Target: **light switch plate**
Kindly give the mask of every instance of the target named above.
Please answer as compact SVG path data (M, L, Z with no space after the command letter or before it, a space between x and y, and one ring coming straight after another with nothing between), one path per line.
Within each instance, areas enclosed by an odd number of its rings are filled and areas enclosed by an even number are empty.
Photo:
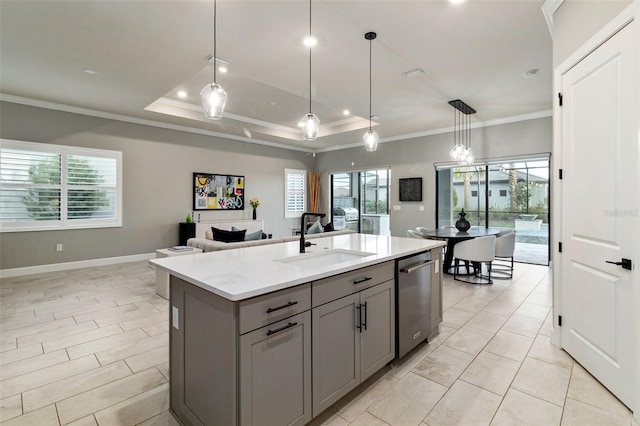
M179 330L179 310L176 306L172 306L172 325L175 329Z
M393 210L397 210L397 211L401 210L401 206L399 205L394 205L393 208Z
M422 205L420 206L419 207L419 211L424 211L424 206Z

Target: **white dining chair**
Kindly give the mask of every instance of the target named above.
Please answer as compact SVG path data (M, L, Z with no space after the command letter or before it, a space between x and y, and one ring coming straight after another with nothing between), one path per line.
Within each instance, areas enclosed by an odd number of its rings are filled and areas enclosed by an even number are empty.
M420 233L424 236L426 236L428 232L432 231L431 229L424 227L416 227L416 231Z
M409 238L424 239L424 236L420 233L415 230L408 230L407 233L407 237Z
M516 235L515 231L512 230L502 235L499 234L496 239L495 250L495 258L493 266L494 278L501 279L513 279L514 260L515 242Z
M476 238L459 242L453 248L453 255L455 259L454 274L454 280L460 281L472 284L492 284L493 282L491 275L492 263L495 258L495 253L496 237L493 235ZM474 279L461 279L459 273L460 261L468 261L476 266L472 275ZM486 265L486 274L483 273L483 265Z

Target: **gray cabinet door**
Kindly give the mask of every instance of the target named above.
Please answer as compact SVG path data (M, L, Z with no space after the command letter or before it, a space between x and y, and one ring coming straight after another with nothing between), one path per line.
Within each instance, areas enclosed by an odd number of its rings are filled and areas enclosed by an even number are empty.
M313 412L314 418L360 383L360 334L357 328L359 317L356 309L359 305L359 294L353 294L312 309L313 373Z
M170 356L170 408L184 424L222 426L235 425L237 421L236 380L237 375L236 352L237 331L236 322L236 309L233 303L171 275L170 304L171 309Z
M281 321L240 336L240 424L245 425L302 425L312 420L311 403L311 312L307 311Z
M365 290L360 293L360 302L362 313L362 331L360 335L361 353L361 382L366 379L395 357L395 333L394 310L394 282L391 280L374 287Z

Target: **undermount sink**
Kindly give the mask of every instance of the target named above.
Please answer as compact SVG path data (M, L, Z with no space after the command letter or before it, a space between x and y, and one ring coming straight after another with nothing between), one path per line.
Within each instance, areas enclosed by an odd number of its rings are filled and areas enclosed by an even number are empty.
M275 259L276 262L287 263L299 266L313 266L335 264L358 259L376 254L374 253L343 249L333 249L316 252L310 252L279 259Z

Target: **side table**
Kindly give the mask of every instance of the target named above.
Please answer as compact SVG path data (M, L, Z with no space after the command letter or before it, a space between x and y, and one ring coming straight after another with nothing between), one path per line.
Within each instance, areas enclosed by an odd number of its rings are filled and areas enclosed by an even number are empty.
M156 293L160 296L166 299L170 298L169 297L169 273L156 268ZM180 251L174 251L167 248L156 250L156 258L168 257L177 256L198 254L203 252L203 250L198 248L192 248L192 250Z

